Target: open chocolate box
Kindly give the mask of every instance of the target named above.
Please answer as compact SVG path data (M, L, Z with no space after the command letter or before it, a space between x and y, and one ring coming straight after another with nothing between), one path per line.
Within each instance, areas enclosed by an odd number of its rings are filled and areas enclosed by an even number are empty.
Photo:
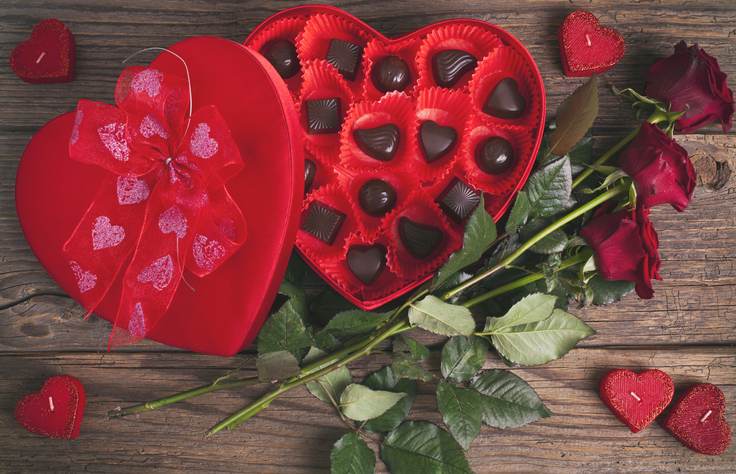
M539 71L526 49L507 31L485 22L467 19L450 20L431 25L397 39L388 39L361 21L339 9L326 6L306 6L284 10L261 23L246 40L244 44L258 51L272 64L292 94L304 132L305 154L305 197L296 245L309 264L348 300L365 309L377 308L426 281L451 253L461 247L465 221L484 195L485 207L497 221L528 176L541 140L545 110L544 90Z

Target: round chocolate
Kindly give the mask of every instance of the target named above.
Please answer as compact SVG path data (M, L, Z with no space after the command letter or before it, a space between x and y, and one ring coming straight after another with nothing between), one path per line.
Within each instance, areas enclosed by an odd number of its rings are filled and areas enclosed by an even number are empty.
M411 80L411 74L408 66L400 57L392 55L393 56L387 56L381 59L373 66L372 75L373 82L376 88L382 92L403 91L409 84Z
M486 173L491 174L499 174L504 172L511 168L515 161L514 150L510 143L506 140L500 137L492 137L478 144L475 151L475 160L480 169Z
M306 159L304 164L305 182L305 193L307 193L311 190L314 180L316 172L316 165L314 161L310 159Z
M392 186L383 180L378 179L374 179L368 181L362 185L359 191L359 202L360 206L367 214L377 217L381 216L390 211L395 206L397 197L396 192Z
M292 77L298 73L299 69L299 62L294 44L286 39L277 39L269 42L264 45L260 52L274 67L282 78L287 79Z

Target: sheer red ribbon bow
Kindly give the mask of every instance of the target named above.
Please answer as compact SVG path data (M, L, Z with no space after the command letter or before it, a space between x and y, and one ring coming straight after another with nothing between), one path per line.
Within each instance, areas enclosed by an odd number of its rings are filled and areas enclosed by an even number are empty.
M190 115L190 97L187 81L152 68L132 67L125 69L119 78L115 93L116 106L85 100L79 102L69 145L70 159L102 168L111 173L101 183L97 194L63 248L79 290L79 298L90 313L97 307L124 268L122 293L110 340L111 346L142 339L166 313L182 280L184 267L200 278L214 271L242 245L246 237L246 223L241 211L226 189L225 183L243 169L243 162L226 122L213 105L201 108Z

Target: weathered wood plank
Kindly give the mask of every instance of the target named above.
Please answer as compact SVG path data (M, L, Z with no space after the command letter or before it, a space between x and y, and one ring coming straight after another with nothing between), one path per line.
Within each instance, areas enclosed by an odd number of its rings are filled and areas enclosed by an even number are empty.
M291 392L247 424L234 431L204 440L202 433L222 417L263 392L264 386L250 387L238 392L212 394L183 404L129 419L107 420L104 413L118 405L139 402L211 380L230 369L242 366L244 373L253 373L253 357L227 359L181 354L30 354L0 358L0 432L13 438L12 449L0 449L0 462L4 470L121 472L202 470L270 473L325 472L331 445L346 429L328 407L301 388ZM679 444L657 424L636 435L620 424L598 399L596 385L607 367L659 367L672 375L679 391L693 383L709 381L722 387L728 400L736 398L736 356L730 348L624 348L620 349L580 349L547 366L515 371L532 385L555 415L532 425L503 432L486 427L468 452L473 468L479 473L519 471L571 472L610 471L645 472L687 470L724 473L736 466L736 452L732 449L720 457L697 456ZM61 372L75 375L85 382L90 400L80 440L73 442L50 442L23 432L10 416L17 395L36 389L45 376ZM422 384L411 418L442 422L435 410L432 384ZM388 358L379 354L353 369L357 378L379 368ZM732 425L736 422L732 403L727 417ZM488 363L488 367L503 367L495 360Z

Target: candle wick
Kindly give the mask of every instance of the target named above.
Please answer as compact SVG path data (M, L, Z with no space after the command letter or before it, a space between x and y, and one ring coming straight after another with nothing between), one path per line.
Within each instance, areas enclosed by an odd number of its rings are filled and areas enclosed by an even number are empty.
M632 391L631 393L630 391L630 395L635 399L638 401L641 401L641 399L636 393Z
M592 43L589 35L587 33L585 36L586 42L588 47L591 47L592 45Z
M53 412L55 409L53 401L53 399L50 395L48 398L50 408L50 412L51 411Z
M712 414L712 410L708 410L705 414L700 420L701 423L705 422L710 415Z
M38 57L36 61L35 60L36 64L39 64L41 60L45 57L46 53L47 52L42 52Z

